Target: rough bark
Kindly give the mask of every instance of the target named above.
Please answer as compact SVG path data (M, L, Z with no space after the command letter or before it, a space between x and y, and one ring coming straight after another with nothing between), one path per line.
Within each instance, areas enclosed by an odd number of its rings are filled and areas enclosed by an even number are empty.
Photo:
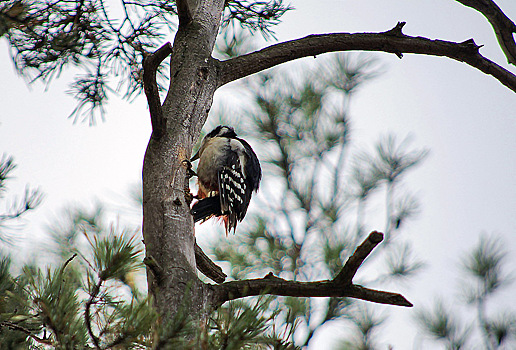
M514 36L516 33L516 25L512 20L507 17L494 1L488 0L456 0L466 6L473 8L483 14L490 23L495 33L500 46L510 64L516 65L516 42Z
M208 310L205 285L197 278L194 246L195 242L192 217L189 212L189 204L185 196L185 179L187 175L187 167L183 161L188 159L210 109L217 84L217 70L213 65L211 55L220 23L220 19L224 0L201 1L193 10L186 1L184 6L178 6L181 20L171 51L170 87L160 112L150 111L154 127L159 126L164 129L154 130L146 150L143 169L143 204L144 212L143 229L147 259L157 265L155 269L148 269L148 285L158 311L165 322L171 319L185 298L193 314Z
M448 57L468 64L496 78L512 90L516 91L516 76L480 55L478 46L471 40L461 43L406 36L402 32L403 22L385 33L332 34L316 35L271 46L262 50L221 62L210 57L219 28L224 0L177 0L180 23L173 45L167 44L146 58L144 65L144 82L153 130L145 155L143 170L143 201L144 215L143 230L146 248L149 291L152 295L159 314L165 322L174 316L182 303L187 302L190 313L202 316L229 300L264 293L305 297L312 296L347 297L407 307L413 305L399 294L369 289L352 283L352 279L363 261L383 238L382 234L373 231L333 280L310 282L287 281L270 274L261 279L228 282L217 285L204 284L197 277L197 268L217 282L222 282L226 275L195 245L194 226L189 207L190 202L188 186L188 159L208 115L216 89L224 84L285 62L299 58L334 51L357 50L374 50L394 53L400 57L406 52ZM162 106L158 95L155 72L159 64L169 55L171 60L170 83L168 93Z
M196 259L197 269L207 277L211 279L215 282L220 283L224 282L227 276L220 267L213 262L202 250L196 243L195 245L195 255Z

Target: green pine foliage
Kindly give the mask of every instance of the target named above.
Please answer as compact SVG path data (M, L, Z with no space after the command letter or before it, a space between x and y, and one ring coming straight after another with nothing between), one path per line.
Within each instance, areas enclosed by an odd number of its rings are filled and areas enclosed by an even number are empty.
M479 343L487 350L509 349L516 347L516 314L510 309L498 310L491 302L496 299L496 293L509 285L512 281L507 271L508 267L506 260L507 253L500 239L495 236L482 236L477 244L464 258L461 264L464 272L460 280L462 299L462 306L475 311L474 322L466 323L457 310L458 306L449 306L440 301L432 308L418 313L418 319L420 326L428 336L444 344L447 349L467 349Z
M423 265L413 256L409 242L401 236L406 223L418 213L418 202L404 184L405 176L426 157L427 151L412 147L408 138L401 140L391 135L383 136L371 151L358 151L353 142L353 132L349 106L354 95L371 79L380 74L381 68L372 57L360 55L334 55L327 65L312 72L295 75L268 73L246 82L251 91L251 101L246 109L233 115L252 115L252 124L237 132L246 134L247 139L258 139L254 143L266 174L255 206L261 209L246 217L246 223L232 239L222 238L212 243L212 253L217 260L230 262L228 274L233 279L264 277L269 271L283 278L304 281L332 278L337 275L347 259L366 236L367 230L382 229L386 238L366 262L365 266L374 265L376 271L383 270L365 281L369 284L412 277ZM319 299L280 297L270 312L280 305L282 310L276 318L276 331L289 330L286 334L300 346L307 345L316 331L327 322L341 322L362 327L365 323L361 321L367 315L369 320L376 320L361 336L364 346L373 342L372 335L381 322L375 322L380 318L371 311L357 312L360 303L343 298ZM385 219L379 223L382 227L367 225L370 218L379 215L370 208L383 206L380 213ZM228 47L220 44L221 50Z
M230 278L260 277L271 271L276 275L296 280L333 278L370 228L367 224L371 203L385 202L385 237L392 237L384 253L373 254L369 263L387 268L367 283L411 276L422 264L412 257L409 244L398 237L406 223L417 211L417 202L403 186L403 177L425 157L425 151L411 149L406 140L400 142L392 136L384 137L371 152L355 152L351 143L352 132L349 108L350 102L365 82L379 74L378 62L366 56L337 55L331 63L311 75L292 77L265 75L247 82L254 106L245 113L252 115L253 128L248 129L249 137L261 138L258 150L267 173L262 189L271 200L264 202L259 197L255 200L266 212L250 213L237 235L230 240L222 239L213 245L213 254L218 260L230 262ZM360 309L357 302L343 298L328 298L321 303L309 298L284 297L276 299L256 298L228 303L202 321L191 321L186 294L184 309L171 324L161 325L143 286L141 232L107 225L102 205L90 211L71 209L60 222L50 227L51 244L47 248L55 258L52 268L25 267L17 274L6 257L1 283L11 290L2 301L1 331L22 347L87 348L117 348L224 349L257 348L292 349L306 345L321 326L332 321L347 322L364 344L374 344L373 335L384 319L368 309ZM244 39L237 35L226 39L235 41L232 49L220 44L228 57L241 45L237 41ZM325 79L313 79L315 75Z
M371 350L381 348L377 339L377 334L381 325L385 322L385 317L372 311L372 308L366 305L359 305L349 314L352 328L352 334L349 339L345 339L338 344L337 349L350 350Z
M113 229L109 230L99 225L102 211L95 211L93 215L78 210L71 216L68 225L63 225L63 231L69 233L66 240L68 244L61 250L54 250L53 254L60 262L51 267L41 268L30 265L23 266L19 274L14 274L9 258L4 256L1 266L0 285L2 289L0 332L13 343L13 348L54 348L59 349L106 348L141 348L149 344L157 317L149 299L137 286L133 275L142 270L141 256L142 246L134 236ZM79 234L73 234L81 231L85 241L77 240ZM58 259L64 255L64 250L69 252L68 259Z
M181 310L170 324L161 324L149 298L144 289L143 275L141 234L106 227L105 210L99 207L89 211L76 209L69 212L66 221L49 229L55 243L47 248L59 262L45 269L30 264L17 269L8 256L0 259L0 336L3 348L14 349L178 349L265 349L292 350L296 348L288 339L273 331L279 311L270 312L271 298L259 298L253 303L234 301L226 304L204 319L199 320L189 313L189 299L186 293Z
M327 68L326 80L317 80L310 76L294 78L264 76L248 84L256 106L250 112L254 127L248 136L261 137L264 145L259 150L265 170L272 176L267 176L262 189L274 199L265 203L255 200L268 211L250 214L238 234L230 240L222 239L212 246L215 258L230 262L230 278L261 277L271 271L282 277L298 280L329 278L335 276L366 233L366 222L370 201L380 200L393 207L385 212L389 215L387 228L394 238L384 254L373 254L372 260L389 269L374 280L407 277L421 266L410 254L409 244L397 239L402 226L389 223L408 220L416 211L417 203L403 188L402 176L424 157L425 151L410 150L405 143L388 136L372 153L351 154L350 100L367 78L377 74L372 59L338 56ZM343 298L329 298L321 304L309 298L256 298L228 303L201 321L192 321L188 312L188 296L183 309L171 324L161 325L144 288L141 233L107 224L102 205L90 210L70 210L61 222L50 227L51 244L47 247L55 256L53 268L23 267L17 275L6 258L0 284L10 291L2 301L1 331L22 347L89 348L251 349L256 348L291 349L306 345L317 330L328 321L348 322L364 344L373 344L375 330L381 323L373 311L359 308L356 302ZM306 338L299 340L298 332L305 332ZM334 72L343 67L353 72ZM367 157L368 162L361 161L359 157ZM357 81L342 81L343 77Z
M39 1L17 0L0 1L0 36L7 39L11 48L12 58L19 73L29 78L31 82L38 81L49 83L69 67L80 67L81 71L75 75L68 91L78 102L70 116L77 120L87 121L94 125L98 118L104 119L104 107L110 95L119 94L130 100L142 93L143 84L142 63L145 57L167 41L177 30L178 21L176 3L172 1L154 0L121 1L116 6L105 0L60 1L46 0ZM262 33L265 38L274 38L274 32L272 28L291 7L280 0L261 1L227 0L222 20L223 32L230 28L243 28L250 33ZM158 68L158 81L163 92L169 69L168 64L164 63Z
M5 205L5 209L0 209L0 243L7 245L14 243L15 239L14 232L17 228L21 228L20 221L26 214L40 205L42 201L43 197L40 191L36 189L32 189L27 185L23 196L7 196L8 184L16 167L13 157L3 154L0 158L0 204Z
M249 215L233 240L221 239L213 245L213 256L229 263L229 277L236 279L261 276L271 271L276 275L299 281L334 277L370 229L381 229L385 234L384 242L366 261L364 268L373 265L385 269L369 279L368 284L411 277L423 266L411 253L410 245L401 235L406 225L418 212L418 200L405 189L404 178L426 157L426 150L414 149L407 139L400 140L392 135L383 136L372 151L357 151L353 143L349 104L366 82L379 75L382 69L371 56L337 55L332 63L310 75L288 76L265 74L257 80L248 81L252 100L246 114L252 115L252 127L246 136L259 138L262 145L259 150L267 175L262 188L269 200L260 202L255 216ZM294 349L307 345L317 330L329 322L345 322L353 333L339 345L346 349L371 349L379 347L377 331L387 318L360 302L344 298L315 299L286 297L273 299L262 297L230 302L202 320L192 320L188 311L188 295L184 295L184 304L170 324L162 324L139 280L143 274L141 234L137 231L108 227L103 220L103 208L90 212L78 210L69 212L69 220L51 228L53 265L43 268L34 265L14 266L9 255L0 258L0 346L11 349L39 348L44 349ZM176 2L144 0L121 2L121 12L112 11L105 0L61 1L7 0L0 3L0 36L8 40L17 70L32 81L50 82L71 65L83 69L72 81L69 91L79 102L72 116L94 123L111 94L120 93L129 100L142 92L142 61L176 30L177 18ZM492 316L486 312L487 301L508 282L502 268L505 254L493 241L486 240L463 262L470 280L465 299L477 309L477 322L487 349L497 349L514 342L516 317L507 312ZM252 33L259 32L267 39L275 36L271 29L291 7L280 0L261 1L227 0L222 20L224 44L219 45L220 54L228 58L248 51L238 27ZM421 314L420 319L430 334L451 349L464 348L470 341L470 327L464 327L442 304L433 312ZM0 215L0 239L5 240L9 224L37 206L41 200L40 193L28 188L22 197ZM6 182L15 166L11 157L0 158L0 199L5 200ZM383 228L368 224L376 214L371 211L380 201L382 206ZM157 72L160 85L166 82L167 64L162 64Z

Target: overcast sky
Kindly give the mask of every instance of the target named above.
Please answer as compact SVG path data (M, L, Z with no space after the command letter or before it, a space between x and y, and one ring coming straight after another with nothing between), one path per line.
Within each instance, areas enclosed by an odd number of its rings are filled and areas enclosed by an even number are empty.
M476 244L482 232L494 233L504 240L514 266L516 262L516 151L516 94L491 77L464 64L447 59L406 54L402 60L391 54L376 54L386 68L386 73L363 88L356 96L351 108L354 141L360 146L371 145L381 135L391 132L402 137L411 135L414 146L429 148L431 152L424 164L415 170L408 179L410 188L415 191L422 203L422 212L409 228L416 254L427 262L427 267L412 283L385 288L401 292L417 306L429 306L437 296L447 296L449 300L458 289L459 270L456 266L466 251ZM107 109L107 121L91 128L86 124L74 124L66 117L74 107L74 100L66 94L67 79L57 80L46 89L38 83L28 88L24 80L15 75L4 39L0 43L0 98L2 102L0 113L0 151L12 155L18 164L12 190L21 193L26 183L39 187L45 194L45 203L31 218L24 237L36 237L63 208L73 203L94 202L96 198L122 200L130 185L140 180L143 155L150 133L150 125L144 97L130 104L113 98ZM399 21L407 21L404 32L409 35L460 42L472 38L483 46L481 53L507 68L506 62L490 26L481 14L452 0L338 1L303 1L292 2L297 10L287 13L276 30L279 41L292 39L314 33L387 31ZM396 349L435 348L420 337L409 322L415 310L390 307L396 330L381 336ZM514 285L502 295L499 306L508 305L515 311L516 289ZM516 2L512 0L498 0L498 4L510 18L516 21Z

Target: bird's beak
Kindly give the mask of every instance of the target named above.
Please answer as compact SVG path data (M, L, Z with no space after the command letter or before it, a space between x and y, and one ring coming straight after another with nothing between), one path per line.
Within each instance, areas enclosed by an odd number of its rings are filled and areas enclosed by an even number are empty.
M189 160L192 162L199 159L200 156L199 155L200 152L199 151Z

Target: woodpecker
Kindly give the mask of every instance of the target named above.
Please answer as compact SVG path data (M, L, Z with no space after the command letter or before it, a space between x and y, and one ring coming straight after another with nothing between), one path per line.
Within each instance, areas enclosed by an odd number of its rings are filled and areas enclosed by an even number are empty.
M259 160L250 145L244 140L239 138L232 127L219 125L204 137L198 152L192 157L191 161L200 160L197 168L198 186L198 201L193 206L191 212L194 217L194 222L208 219L213 216L222 217L224 222L227 235L231 230L236 231L237 222L242 221L247 211L253 193L258 190L262 174Z

